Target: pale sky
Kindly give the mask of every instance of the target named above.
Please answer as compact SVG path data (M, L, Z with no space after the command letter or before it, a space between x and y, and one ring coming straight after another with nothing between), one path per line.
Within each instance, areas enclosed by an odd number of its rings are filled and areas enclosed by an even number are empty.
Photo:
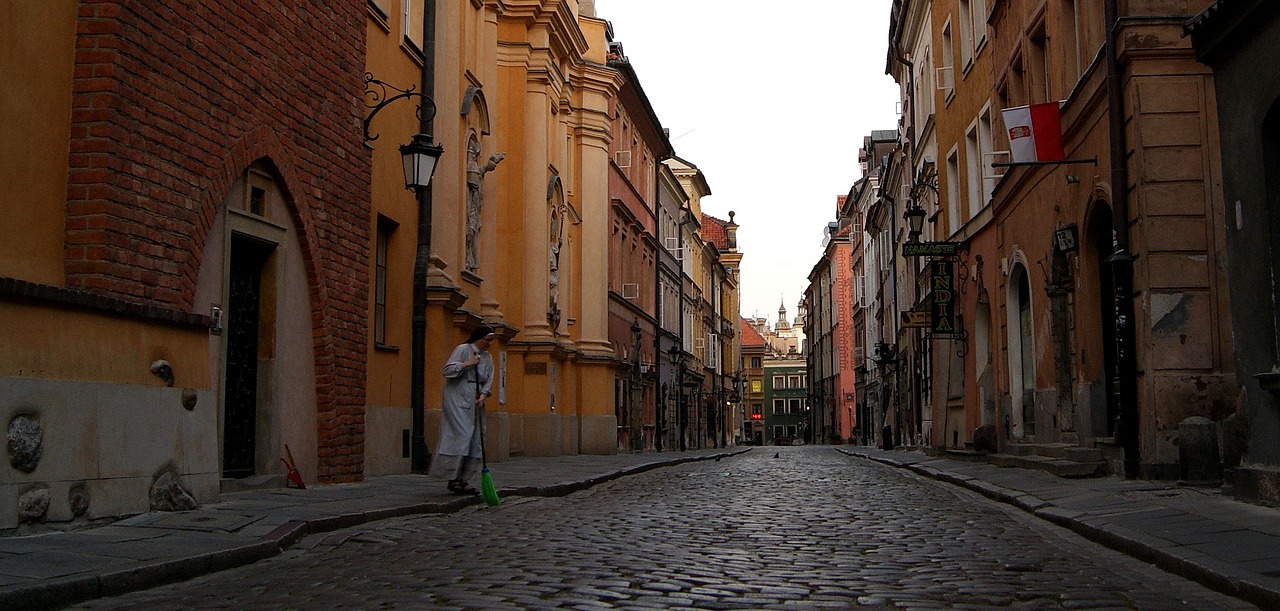
M596 0L596 16L609 20L662 124L668 129L677 155L701 168L713 193L703 200L703 212L727 220L729 210L735 211L742 262L741 314L776 320L779 304L785 303L791 319L808 283L807 276L819 259L826 224L836 218L836 197L846 194L861 174L856 156L863 140L871 131L896 129L897 86L885 72L890 0L814 0L781 3L776 0Z

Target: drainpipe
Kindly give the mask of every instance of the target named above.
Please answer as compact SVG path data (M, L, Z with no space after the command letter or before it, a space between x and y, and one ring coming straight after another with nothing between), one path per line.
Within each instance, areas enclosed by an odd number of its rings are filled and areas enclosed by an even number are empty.
M417 243L413 274L411 360L411 469L413 473L425 474L429 467L429 453L425 440L425 349L426 343L427 271L430 257L433 205L431 184L427 188L417 190L418 216ZM426 0L424 8L423 35L425 60L422 68L421 93L434 97L435 0ZM432 133L432 120L423 120L420 125L420 133Z
M896 238L896 200L890 195L884 195L885 199L890 202L890 239L892 246L890 261L891 302L893 306L889 316L890 322L889 327L895 340L891 344L895 361L893 369L894 439L894 447L901 446L903 439L903 429L901 403L901 362L904 350L899 349L898 343L897 314L900 306L898 299L898 270L897 261L900 250ZM896 60L905 66L907 82L906 90L909 94L913 90L914 64L901 50L904 20L911 4L910 0L902 0L892 43L892 52ZM903 151L902 162L898 164L909 180L914 182L914 161ZM914 139L903 133L899 137L908 136L909 141L914 145ZM917 127L912 123L913 130Z
M1115 249L1109 260L1112 270L1115 305L1115 345L1116 367L1112 398L1118 406L1117 436L1124 453L1124 476L1131 479L1139 476L1140 466L1139 416L1137 396L1133 291L1133 257L1129 250L1129 225L1127 150L1125 130L1123 83L1117 48L1120 26L1118 0L1105 0L1104 16L1108 29L1106 47L1108 111L1111 166L1113 242Z

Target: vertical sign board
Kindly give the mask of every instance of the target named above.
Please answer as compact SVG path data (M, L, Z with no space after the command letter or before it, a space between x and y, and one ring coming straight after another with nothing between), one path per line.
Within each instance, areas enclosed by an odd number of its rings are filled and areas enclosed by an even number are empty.
M953 262L949 260L934 260L929 263L931 270L932 284L931 282L932 304L930 323L930 327L933 334L951 334L956 332L955 323L955 303Z

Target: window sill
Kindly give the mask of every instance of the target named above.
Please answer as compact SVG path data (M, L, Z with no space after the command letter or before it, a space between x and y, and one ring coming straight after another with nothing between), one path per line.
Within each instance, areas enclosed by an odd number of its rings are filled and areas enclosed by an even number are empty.
M375 343L374 347L376 351L398 353L401 349L397 346L378 343Z

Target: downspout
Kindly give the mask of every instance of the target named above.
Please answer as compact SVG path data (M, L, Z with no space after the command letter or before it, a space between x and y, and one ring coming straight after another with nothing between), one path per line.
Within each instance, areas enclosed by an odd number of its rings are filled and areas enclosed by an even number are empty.
M425 188L417 190L418 218L417 243L413 274L411 362L411 472L422 474L427 472L429 467L429 454L425 439L425 354L426 340L427 274L431 249L432 216L433 210L432 188L430 184ZM426 0L424 7L423 34L425 59L421 75L421 92L433 97L435 77L434 66L436 0ZM430 134L433 126L431 119L423 119L420 124L420 132Z
M1117 437L1124 454L1125 478L1139 478L1140 461L1139 412L1137 402L1137 393L1133 291L1133 257L1129 250L1129 222L1127 152L1123 83L1117 47L1120 26L1118 0L1105 0L1104 15L1108 29L1106 44L1108 115L1111 165L1113 254L1109 259L1112 269L1115 309L1115 346L1116 366L1113 395L1118 407Z
M898 304L897 282L898 278L897 262L899 249L896 240L896 202L892 195L882 195L890 204L890 236L892 251L890 255L891 277L891 302L893 306L889 318L894 340L891 344L895 362L892 370L894 379L893 390L894 416L893 435L895 448L902 444L901 399L901 352L898 347L897 331L896 327ZM902 21L908 10L911 0L903 0L896 20L891 49L895 59L906 67L907 87L908 96L913 89L914 65L902 52L900 46L903 32ZM898 164L905 167L907 172L912 172L915 165L911 162ZM905 150L903 157L906 162Z

